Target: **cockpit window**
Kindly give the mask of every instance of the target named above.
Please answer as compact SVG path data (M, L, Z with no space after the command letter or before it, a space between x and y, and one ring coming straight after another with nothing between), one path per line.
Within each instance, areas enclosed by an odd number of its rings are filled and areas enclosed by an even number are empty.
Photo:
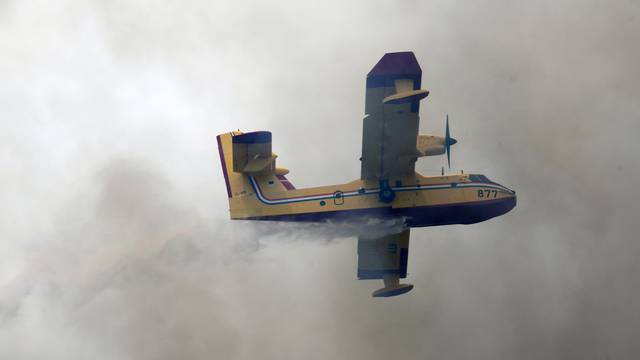
M487 183L492 183L486 176L482 175L477 175L477 174L475 175L470 175L469 177L472 182Z

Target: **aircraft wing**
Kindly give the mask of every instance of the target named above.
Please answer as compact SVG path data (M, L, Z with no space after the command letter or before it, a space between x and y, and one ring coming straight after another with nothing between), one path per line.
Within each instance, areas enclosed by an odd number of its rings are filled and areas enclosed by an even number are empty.
M401 52L385 54L367 75L367 82L365 106L365 117L363 121L363 135L361 165L361 179L368 180L388 181L392 178L400 177L413 174L418 156L416 145L419 123L419 101L428 95L428 91L420 89L422 72L413 52Z
M358 264L357 275L359 280L376 279L383 279L385 287L376 291L371 295L374 297L387 297L399 295L410 291L414 285L398 283L400 278L406 278L407 270L410 229L407 228L396 234L382 235L361 235L358 239Z

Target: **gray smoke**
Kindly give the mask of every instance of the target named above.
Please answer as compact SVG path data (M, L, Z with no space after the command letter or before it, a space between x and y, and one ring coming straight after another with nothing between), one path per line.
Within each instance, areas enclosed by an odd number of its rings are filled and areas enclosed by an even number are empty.
M640 245L635 231L640 205L637 189L640 118L640 53L637 46L640 6L635 2L543 1L524 3L497 0L461 3L446 1L210 2L174 3L112 1L0 2L0 359L350 358L627 359L638 357ZM344 182L358 178L365 75L385 52L414 50L422 66L424 87L432 92L421 108L422 132L441 134L447 112L458 144L453 147L453 166L480 173L517 190L519 206L506 216L476 225L412 230L408 280L417 287L405 296L383 300L369 298L380 283L355 281L356 249L352 229L335 226L310 226L230 222L214 135L234 129L272 131L279 164L293 170L289 178L299 187ZM421 160L417 170L429 175L440 171L443 158Z

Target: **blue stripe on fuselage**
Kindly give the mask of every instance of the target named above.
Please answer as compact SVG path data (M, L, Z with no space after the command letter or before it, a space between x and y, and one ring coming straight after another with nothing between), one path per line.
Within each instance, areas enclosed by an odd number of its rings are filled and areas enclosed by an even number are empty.
M512 194L512 191L500 185L496 184L470 183L448 183L450 184L426 185L415 185L392 187L392 190L397 192L416 191L436 190L454 188L460 188L471 187L495 189ZM260 201L267 205L277 205L308 201L315 201L333 199L334 194L329 194L311 195L295 197L288 197L276 199L268 199L262 192L259 185L254 178L250 176L249 178L254 192ZM356 191L343 192L342 197L350 197L372 195L379 194L380 188L367 189L363 192Z
M516 196L513 197L480 201L449 204L402 208L382 207L332 211L278 215L251 217L237 220L256 220L302 222L320 222L329 220L336 221L351 221L365 218L372 219L405 218L405 223L410 227L419 227L458 224L470 224L480 222L503 214L511 210L516 204Z

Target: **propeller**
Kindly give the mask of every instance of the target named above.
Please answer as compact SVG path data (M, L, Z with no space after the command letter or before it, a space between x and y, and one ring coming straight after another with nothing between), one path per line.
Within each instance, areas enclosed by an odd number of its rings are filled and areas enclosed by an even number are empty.
M445 151L447 155L448 165L449 169L451 168L450 163L450 146L456 144L457 142L458 141L450 136L449 121L448 115L447 113L446 119L446 123L445 138L444 143Z

